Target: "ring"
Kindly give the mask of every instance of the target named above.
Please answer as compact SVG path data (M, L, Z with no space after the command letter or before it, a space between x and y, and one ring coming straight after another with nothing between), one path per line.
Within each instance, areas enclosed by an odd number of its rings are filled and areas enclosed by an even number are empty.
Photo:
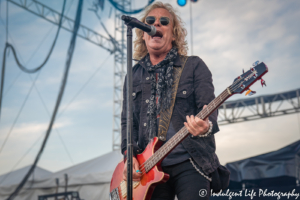
M141 171L140 170L136 170L137 173Z

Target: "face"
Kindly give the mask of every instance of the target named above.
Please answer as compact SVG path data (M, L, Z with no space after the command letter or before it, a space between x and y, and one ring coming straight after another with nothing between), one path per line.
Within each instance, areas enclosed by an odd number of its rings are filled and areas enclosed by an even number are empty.
M172 47L172 41L176 39L174 38L172 29L173 31L172 15L166 10L162 8L157 8L150 11L150 13L146 16L152 16L156 17L156 21L152 25L156 27L157 33L153 36L149 36L145 31L143 37L145 41L149 54L159 54L168 52ZM164 26L160 24L160 17L167 17L170 19L170 23L168 25Z

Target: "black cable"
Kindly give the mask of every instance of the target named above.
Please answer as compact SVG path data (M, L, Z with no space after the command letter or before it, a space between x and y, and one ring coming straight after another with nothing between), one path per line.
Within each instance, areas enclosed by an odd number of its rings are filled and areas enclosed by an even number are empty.
M0 97L0 120L1 118L2 98L3 94L4 80L5 71L6 55L8 49L10 48L12 51L16 62L19 68L23 71L28 73L32 73L36 72L42 68L46 63L51 55L57 40L61 26L65 8L66 0L64 0L62 11L59 23L57 32L55 38L48 54L46 58L42 64L36 68L32 69L28 69L20 63L19 59L17 57L16 52L13 46L7 42L6 43L4 50L3 56L2 71L1 78ZM7 36L8 38L8 29L7 27ZM8 24L6 26L8 27ZM7 7L8 9L8 6ZM7 20L8 22L8 19Z
M6 95L10 90L15 83L18 79L22 73L23 72L19 72L19 73L12 82L7 88L3 95L3 97L6 96Z
M298 119L298 124L299 132L300 134L300 123L299 114L300 113L296 114Z
M8 0L6 2L6 42L8 42Z
M36 49L32 55L26 63L25 65L26 65L31 61L34 56L38 51L39 49L42 45L53 29L55 27L53 26L48 32L42 40L42 41ZM20 72L16 77L12 83L8 86L2 97L3 98L8 92L17 80L21 74L23 72Z
M69 102L63 109L64 110L60 111L57 118L59 118L64 112L68 107L76 98L87 85L98 72L103 66L110 57L113 54L109 54L109 55L100 65L96 70L83 85L77 92L74 96Z
M0 185L8 178L11 173L20 163L25 157L32 149L42 137L44 135L41 135L33 144L25 153L17 162L12 168L4 177L1 181L0 184Z
M77 9L75 22L74 24L74 28L68 51L67 59L63 78L60 91L57 100L50 123L48 128L42 145L40 149L32 166L21 182L17 187L13 193L9 196L7 200L12 200L15 198L26 182L27 180L34 170L39 160L46 145L46 143L48 139L51 132L52 127L55 120L56 114L58 110L64 91L67 80L69 70L74 50L75 46L76 38L78 30L79 29L82 10L82 6L83 0L79 0Z
M12 51L19 68L23 71L29 73L34 73L41 69L46 63L48 60L53 50L57 40L60 30L64 13L65 8L66 0L64 0L63 6L59 23L57 32L54 40L49 52L47 56L41 65L33 69L29 69L22 65L18 59L14 48L11 44L7 43L6 42L6 47L11 49Z
M29 149L17 162L10 171L11 172L7 173L5 177L1 180L0 184L4 181L19 164L30 151L41 137L39 139L34 142L34 143ZM51 32L53 30L54 26L48 31L48 32L44 38L43 38L41 43L40 44L36 49L30 58L26 63L25 65L27 65L31 60L37 52L38 50L44 42ZM31 88L26 96L22 106L21 107L20 111L19 111L15 120L14 121L13 125L10 130L8 134L9 136L11 132L15 124L15 123L19 116L26 102L28 97L31 92L32 88ZM70 158L71 163L74 164L73 160L58 130L56 129L55 129L69 158ZM35 80L32 80L35 88L49 116L50 116L50 113L47 108L35 84L35 83L37 79L37 76ZM5 96L16 81L21 74L21 71L17 76L12 83L5 92L3 96ZM72 3L75 0L72 0L66 13L66 16L70 10ZM4 27L6 28L5 24L4 23L1 18L1 21ZM4 145L2 145L0 152L1 154L1 149L2 151ZM7 139L6 137L5 141L5 143ZM30 75L29 76L31 79Z
M2 180L1 179L0 185L8 178L11 173L19 164L24 158L31 150L37 143L42 137L42 134L33 144L26 152L17 162L12 168L9 173L8 172ZM72 163L73 165L74 163L74 162L71 156L71 155L68 150L58 130L58 129L55 128L56 131L61 141L64 148ZM35 84L37 77L36 80L32 80L35 88L45 109L49 116L50 116L50 113L44 101Z
M119 4L113 0L108 0L115 8L125 14L136 14L142 11L156 0L149 0L148 5L147 4L144 8L132 10L128 10L128 11L124 9L124 6Z
M54 128L58 135L60 140L61 140L63 146L66 152L69 157L72 164L74 164L74 162L69 151L68 150L62 138L60 133L57 128ZM50 113L40 93L35 84L34 86L42 103L49 117L50 117Z
M8 35L10 39L11 40L13 45L16 46L16 45L9 31L8 34ZM24 62L24 60L21 55L20 52L19 52L16 50L19 55L22 62ZM0 20L5 27L6 27L4 22L1 17L0 15Z
M34 52L27 62L26 61L25 66L29 63L38 51L46 39L47 39L54 27L53 25L52 27L45 36L42 40L39 45ZM4 92L2 99L5 96L14 84L21 74L21 71L16 77L12 83L8 86L8 89L6 89L5 94ZM65 15L66 17L69 12L71 7L74 0L72 0L69 5L69 7ZM0 17L1 21L4 27L6 27L3 21L2 20L1 15ZM8 34L10 37L12 41L13 41L12 39L8 31ZM13 43L14 45L15 47L16 45L14 43L14 41ZM20 54L18 51L17 53L21 56ZM23 60L22 57L21 58L21 60Z
M32 90L32 86L34 86L44 106L44 107L50 117L50 113L47 108L35 84L35 83L39 75L39 73L35 79L34 81L29 74L29 76L33 82L33 83L17 115L13 123L13 124L8 133L3 144L0 149L0 155L2 150L3 149L5 144L6 144L8 137L12 131L14 126L15 126L16 122L18 119L21 112L22 111ZM40 44L36 49L30 58L26 63L25 65L27 65L31 60L37 52L38 50L44 42L51 32L53 30L54 26L48 31L48 32L44 38L43 38L41 43ZM55 129L69 158L70 158L71 163L74 164L73 160L58 130L56 129ZM12 83L5 92L3 96L3 98L14 84L18 78L21 74L21 71L17 76ZM72 0L66 13L66 16L69 11L71 7L73 0ZM13 167L12 171L15 167ZM19 162L18 160L17 165Z
M34 85L37 79L40 74L39 72L32 84L25 98L17 115L10 129L5 138L4 142L3 142L1 147L0 150L0 155L2 151L12 131L22 111L28 99L29 95L30 95Z

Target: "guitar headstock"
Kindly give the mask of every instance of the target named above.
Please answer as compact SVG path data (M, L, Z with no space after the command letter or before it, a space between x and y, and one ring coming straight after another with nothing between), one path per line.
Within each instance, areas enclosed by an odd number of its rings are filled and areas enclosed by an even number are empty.
M229 87L230 92L233 94L239 93L243 93L244 91L249 89L250 86L256 82L256 81L261 79L264 74L268 72L268 67L262 62L258 64L258 62L256 62L256 65L249 70L244 73L235 79L234 80L233 84ZM264 84L263 81L262 79L262 84Z

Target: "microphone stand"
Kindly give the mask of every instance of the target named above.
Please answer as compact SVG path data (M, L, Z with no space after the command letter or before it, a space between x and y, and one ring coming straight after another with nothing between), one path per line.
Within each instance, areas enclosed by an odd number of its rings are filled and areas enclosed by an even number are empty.
M132 167L133 154L132 133L133 122L132 105L132 28L133 30L134 26L130 25L130 22L126 22L122 15L122 21L123 19L125 21L125 25L127 25L127 80L126 84L127 88L127 94L126 98L127 102L127 132L127 200L132 200L132 189L133 191L132 184Z

